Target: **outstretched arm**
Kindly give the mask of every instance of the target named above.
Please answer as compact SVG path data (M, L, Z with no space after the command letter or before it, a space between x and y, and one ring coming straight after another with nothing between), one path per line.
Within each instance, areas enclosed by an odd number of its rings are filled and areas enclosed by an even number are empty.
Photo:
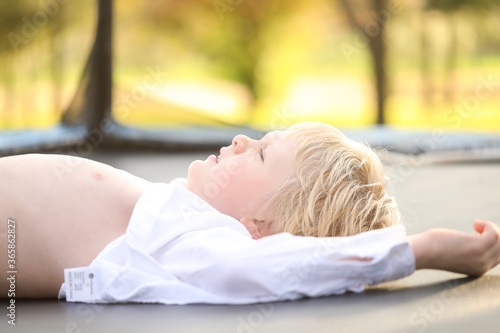
M478 234L469 234L447 229L431 229L423 233L407 237L415 256L416 264L416 269L437 269L477 276L482 275L492 268L500 263L500 227L489 221L477 220L474 223L474 228Z

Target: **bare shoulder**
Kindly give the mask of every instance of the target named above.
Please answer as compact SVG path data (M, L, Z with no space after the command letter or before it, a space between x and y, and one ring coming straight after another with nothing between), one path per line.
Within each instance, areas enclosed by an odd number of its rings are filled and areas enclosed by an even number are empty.
M112 168L111 166L85 158L75 156L56 154L47 154L31 153L33 154L28 154L9 156L0 158L0 173L3 167L13 167L18 172L24 169L45 167L54 172L54 173L69 172L73 169L76 169L83 166L89 166L108 168Z

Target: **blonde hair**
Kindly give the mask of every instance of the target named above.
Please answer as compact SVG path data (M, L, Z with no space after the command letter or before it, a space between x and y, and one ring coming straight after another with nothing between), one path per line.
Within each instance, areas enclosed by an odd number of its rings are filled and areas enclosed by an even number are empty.
M389 178L384 176L382 165L376 153L368 146L350 139L333 127L320 123L306 122L294 125L289 128L286 135L294 140L297 145L294 158L296 170L296 175L283 184L267 203L265 208L270 209L275 218L271 227L273 232L287 232L295 235L324 237L329 236L347 236L400 223L400 215L393 197L389 196L384 190Z

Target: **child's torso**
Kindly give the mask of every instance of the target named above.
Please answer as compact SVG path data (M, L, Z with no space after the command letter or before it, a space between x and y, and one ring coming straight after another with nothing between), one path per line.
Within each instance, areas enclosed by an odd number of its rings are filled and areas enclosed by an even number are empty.
M7 231L7 222L9 218L15 221L16 229L16 242L17 296L56 296L63 279L63 268L87 266L108 243L125 233L133 208L149 183L128 173L97 162L73 157L53 155L24 155L0 159L0 218L3 225L0 235ZM0 237L2 252L0 256L2 276L7 272L7 238ZM2 290L6 276L1 282Z

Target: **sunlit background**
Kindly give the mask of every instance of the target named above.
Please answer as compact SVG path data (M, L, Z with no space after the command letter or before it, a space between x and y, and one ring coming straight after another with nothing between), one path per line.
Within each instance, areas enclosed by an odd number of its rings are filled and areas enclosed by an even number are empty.
M261 129L280 128L299 121L316 120L342 127L362 127L382 123L395 127L418 129L441 128L451 131L497 132L500 128L500 11L497 1L405 0L386 1L374 0L182 0L142 1L120 0L114 2L113 49L113 116L120 124L144 128L230 124L244 125ZM87 0L18 0L0 2L0 127L4 130L51 127L59 123L75 95L94 39L97 16L96 2Z

